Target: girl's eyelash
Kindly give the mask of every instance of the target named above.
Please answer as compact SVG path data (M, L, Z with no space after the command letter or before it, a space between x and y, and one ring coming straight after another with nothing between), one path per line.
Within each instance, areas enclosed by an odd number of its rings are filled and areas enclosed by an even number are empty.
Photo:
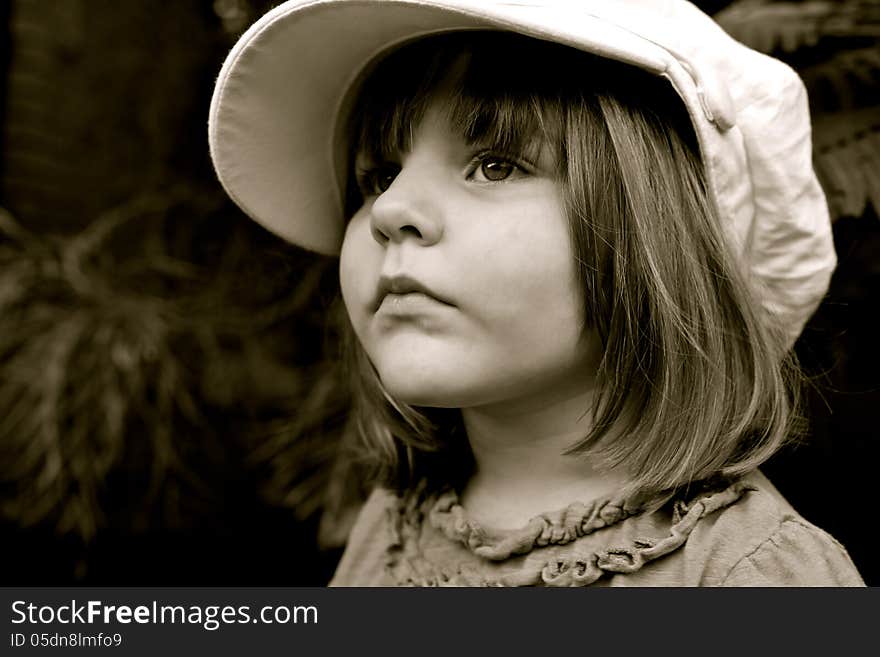
M502 151L490 149L486 149L474 153L471 157L471 165L477 164L481 164L487 160L492 159L502 160L515 165L526 172L532 165L520 156Z
M531 172L534 167L531 163L518 156L501 151L490 149L486 149L478 152L473 155L468 166L468 177L472 176L481 165L486 161L490 159L495 159L506 162L512 165L522 172L527 173Z
M357 167L355 171L355 180L358 188L363 195L377 195L387 189L388 176L392 180L399 170L399 165L392 162L382 162L377 164L369 164ZM466 176L470 179L487 160L494 159L508 163L524 174L534 171L534 165L521 157L502 151L491 149L483 149L472 155L466 169Z

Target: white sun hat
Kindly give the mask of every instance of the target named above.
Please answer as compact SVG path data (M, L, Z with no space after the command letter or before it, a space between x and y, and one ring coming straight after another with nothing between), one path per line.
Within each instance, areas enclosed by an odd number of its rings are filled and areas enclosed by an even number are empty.
M405 42L440 32L480 29L504 30L554 42L633 65L668 79L685 104L699 142L710 188L728 238L760 293L766 311L785 328L792 345L825 293L836 261L826 200L812 167L811 129L805 88L796 73L780 61L751 50L728 36L712 19L684 0L546 0L539 2L440 0L289 0L269 12L248 29L228 55L217 80L210 109L209 140L213 165L225 190L247 215L278 235L305 248L325 254L338 254L343 234L344 150L337 141L348 95L366 66Z

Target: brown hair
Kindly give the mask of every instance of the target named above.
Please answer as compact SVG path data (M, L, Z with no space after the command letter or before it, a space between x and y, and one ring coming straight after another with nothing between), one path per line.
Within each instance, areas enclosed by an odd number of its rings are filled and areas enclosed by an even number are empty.
M587 327L601 338L603 354L597 373L600 391L593 409L594 428L567 453L592 455L608 466L622 466L633 476L630 492L657 495L700 480L741 475L767 460L791 434L796 400L790 383L798 371L756 299L748 277L725 239L718 213L709 195L698 144L684 106L667 80L632 67L556 44L502 32L470 32L435 36L410 44L380 61L361 88L351 128L350 146L379 161L408 146L412 130L432 101L444 103L451 123L468 141L486 143L503 152L522 153L540 139L554 148L571 227L571 240L583 290ZM467 479L473 465L458 412L410 407L388 396L344 314L345 358L352 375L355 422L367 455L384 485L403 490L422 478L459 486ZM348 216L361 204L355 184L347 185Z

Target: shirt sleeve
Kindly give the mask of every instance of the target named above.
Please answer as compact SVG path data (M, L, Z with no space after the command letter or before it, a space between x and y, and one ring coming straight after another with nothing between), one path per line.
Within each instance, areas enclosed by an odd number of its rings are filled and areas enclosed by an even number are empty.
M865 587L864 582L843 546L827 533L800 519L787 519L780 524L779 529L752 551L737 562L722 582L722 586L738 587Z

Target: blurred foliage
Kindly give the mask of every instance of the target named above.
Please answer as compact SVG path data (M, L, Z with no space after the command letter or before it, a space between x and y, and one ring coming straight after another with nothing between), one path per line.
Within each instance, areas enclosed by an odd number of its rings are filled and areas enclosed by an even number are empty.
M333 408L342 416L343 399L320 349L325 322L318 298L332 299L333 269L325 258L297 269L291 251L235 216L218 192L196 195L189 186L137 198L101 215L85 230L73 236L45 237L27 231L6 211L0 217L0 513L25 525L52 521L59 531L91 539L103 521L107 477L129 467L149 474L140 500L132 500L131 527L144 526L154 505L167 509L164 524L187 523L174 508L174 500L186 496L211 498L201 477L210 469L211 453L234 447L247 457L241 467L260 471L268 496L295 509L301 518L318 510L287 484L304 470L328 471L329 450L312 450L285 461L275 433L279 417L322 418L319 428L300 420L295 431L331 431Z
M733 36L753 48L778 57L792 64L802 77L808 89L813 117L814 164L827 195L833 218L863 216L872 205L875 212L880 212L880 0L809 0L802 2L777 2L765 0L737 0L715 15L716 20Z
M182 179L208 177L203 131L188 128L201 115L217 57L226 44L223 34L205 19L211 16L192 2L164 3L160 12L154 3L137 0L117 4L106 0L13 0L9 26L11 48L3 129L3 176L0 182L0 202L35 231L78 232L105 210L149 191L172 185Z

